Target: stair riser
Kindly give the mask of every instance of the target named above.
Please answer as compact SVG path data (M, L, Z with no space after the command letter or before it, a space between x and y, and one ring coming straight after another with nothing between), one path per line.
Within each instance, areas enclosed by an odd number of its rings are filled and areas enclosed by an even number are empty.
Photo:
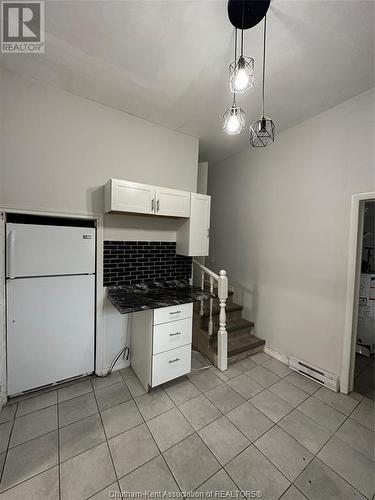
M229 311L226 313L226 317L227 321L241 318L241 310L236 310L234 311ZM202 329L207 329L208 327L209 317L205 317L207 316L201 318L200 324ZM218 327L218 316L216 315L214 316L213 317L213 321Z
M250 328L243 328L232 331L228 331L227 334L228 334L228 338L231 337L238 335L248 334L249 335L253 334L252 329L252 328L248 327ZM208 338L211 340L217 336L219 328L218 326L214 324L213 327L213 332L211 337Z

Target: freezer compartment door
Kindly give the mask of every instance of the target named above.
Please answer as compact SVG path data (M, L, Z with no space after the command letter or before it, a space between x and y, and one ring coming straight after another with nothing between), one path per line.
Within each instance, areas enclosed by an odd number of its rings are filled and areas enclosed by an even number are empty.
M8 394L11 395L76 376L93 372L94 368L94 332L95 288L93 275L50 277L8 280L7 285L7 356Z
M35 276L48 276L70 274L87 274L95 272L95 229L91 228L22 224L10 223L6 225L7 245L7 277L11 278Z

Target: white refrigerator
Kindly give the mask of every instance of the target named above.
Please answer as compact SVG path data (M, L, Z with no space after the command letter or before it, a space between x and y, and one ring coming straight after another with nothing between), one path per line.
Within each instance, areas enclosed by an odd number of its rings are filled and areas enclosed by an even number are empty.
M6 227L6 273L7 319L7 387L8 395L12 395L93 372L94 368L95 308L95 229L91 227L74 227L8 223Z

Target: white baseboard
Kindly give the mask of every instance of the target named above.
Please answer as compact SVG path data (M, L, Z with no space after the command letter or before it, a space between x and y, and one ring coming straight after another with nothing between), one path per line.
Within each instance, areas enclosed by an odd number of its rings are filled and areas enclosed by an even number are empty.
M264 348L264 352L270 356L288 365L289 363L289 357L284 354L280 353L280 352L269 347L265 346Z
M122 360L116 363L113 369L113 372L117 371L121 369L126 368L130 366L130 359L126 360ZM110 367L111 366L108 366L104 368L95 372L96 375L100 376L104 376L108 371Z

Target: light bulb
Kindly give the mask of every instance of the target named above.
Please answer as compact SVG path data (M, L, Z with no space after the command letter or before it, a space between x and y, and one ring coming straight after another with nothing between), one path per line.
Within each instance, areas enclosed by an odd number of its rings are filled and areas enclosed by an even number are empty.
M235 93L242 93L246 92L249 88L253 86L254 64L254 60L250 58L245 58L244 56L240 56L239 58L231 63L229 67L229 82L231 91Z
M241 108L236 105L235 100L232 105L224 114L223 119L224 117L223 130L229 135L233 135L240 134L244 128L246 116L244 112Z
M240 132L241 130L241 125L238 117L237 114L232 114L227 123L227 132L230 134L235 134Z
M244 68L240 68L237 72L234 83L234 87L238 90L241 91L248 87L249 83L249 76L247 72Z

